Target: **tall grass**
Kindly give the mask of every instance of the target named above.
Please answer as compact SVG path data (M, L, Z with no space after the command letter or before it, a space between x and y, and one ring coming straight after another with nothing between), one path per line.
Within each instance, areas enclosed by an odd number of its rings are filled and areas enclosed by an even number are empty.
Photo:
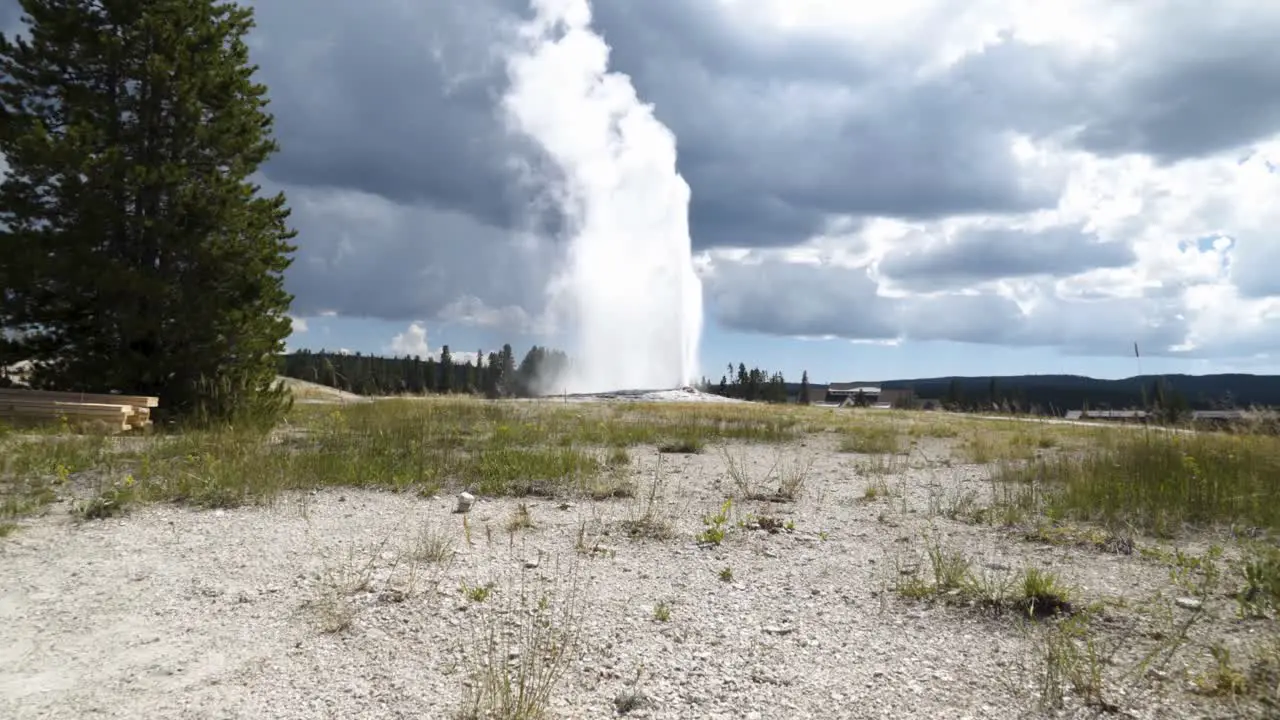
M1210 433L1184 434L1158 430L1098 434L1095 445L1081 452L1047 455L1028 463L1002 465L996 479L1034 485L1048 514L1102 522L1107 525L1128 524L1162 535L1174 534L1184 525L1203 526L1231 523L1280 530L1280 437Z
M559 405L440 398L425 400L402 399L338 406L298 405L274 430L252 422L120 440L66 435L66 430L0 437L0 520L32 514L65 491L81 497L80 511L86 518L117 514L138 501L176 501L203 507L225 507L269 501L284 491L340 486L432 494L446 486L464 487L486 495L557 494L585 490L604 470L609 451L636 446L700 449L710 442L737 441L784 443L803 432L804 414L753 405L597 404Z

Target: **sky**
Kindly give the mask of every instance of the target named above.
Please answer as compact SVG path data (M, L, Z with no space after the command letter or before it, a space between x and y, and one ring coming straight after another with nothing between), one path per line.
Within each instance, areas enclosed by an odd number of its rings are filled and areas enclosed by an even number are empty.
M703 373L715 380L738 361L820 381L1037 373L1122 377L1139 373L1280 372L1280 43L1280 3L1222 0L1211 4L1166 0L902 0L893 4L837 0L596 0L592 23L611 48L609 68L626 76L676 138L679 170L693 192L688 223L704 297ZM258 0L250 50L269 92L281 151L262 168L258 183L288 196L299 249L286 277L295 319L289 347L428 355L447 343L455 353L550 342L547 281L565 261L564 222L545 201L556 174L538 148L509 129L498 107L508 81L502 55L530 0L307 0ZM0 24L16 26L16 0L0 0Z

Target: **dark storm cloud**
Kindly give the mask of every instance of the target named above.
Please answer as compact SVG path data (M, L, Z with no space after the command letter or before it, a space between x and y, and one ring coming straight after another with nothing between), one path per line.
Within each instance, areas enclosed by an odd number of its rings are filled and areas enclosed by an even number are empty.
M544 245L513 242L506 229L480 223L464 213L443 211L423 206L402 206L378 197L296 186L284 188L294 209L294 223L299 231L298 253L288 276L289 290L295 294L294 313L303 317L334 310L344 315L400 320L425 319L466 298L476 299L492 310L516 307L536 312L548 277L554 273L553 254ZM268 182L267 191L280 189Z
M864 340L937 340L1011 346L1057 346L1079 354L1113 354L1136 341L1157 355L1185 339L1189 326L1182 297L1163 297L1157 289L1152 295L1135 298L1106 298L1078 303L1055 297L1050 284L1041 282L1038 301L1022 308L1013 300L990 292L974 293L945 292L896 298L880 294L865 268L791 262L775 257L756 257L744 262L716 262L714 270L704 278L710 308L722 325L737 330L792 335L833 336Z
M1108 76L1102 78L1093 101L1098 104L1094 118L1078 133L1077 142L1088 150L1103 154L1144 153L1168 162L1230 150L1271 135L1280 129L1280 43L1280 6L1239 0L1208 5L1164 2L1167 11L1156 16L1162 21L1151 26L1149 46L1120 58Z
M513 160L536 164L540 173L550 172L526 143L506 132L494 107L505 82L504 68L489 51L500 35L502 13L479 2L473 14L460 13L458 7L436 0L417 6L384 3L373 7L334 0L313 0L305 8L289 3L257 3L260 46L253 58L261 65L261 78L269 87L282 151L264 170L272 179L285 184L358 189L406 204L420 203L468 213L482 222L512 228L525 219L530 194L511 165Z
M898 335L898 328L886 311L888 303L877 295L876 283L861 269L779 262L767 258L744 263L731 262L718 265L714 274L704 278L704 289L708 302L719 321L729 328L755 332L807 336L837 335L865 339L892 339Z
M641 4L606 0L595 3L596 25L613 48L612 67L631 76L640 93L678 137L681 170L693 189L691 223L696 247L788 245L818 231L829 214L933 217L958 212L1008 212L1042 207L1055 201L1057 186L1025 182L1012 162L1004 133L1017 119L994 117L985 94L1013 88L1007 67L1029 64L1016 58L978 59L929 84L913 88L884 82L906 70L867 64L844 43L776 40L740 29L714 2L659 0ZM439 0L420 6L360 6L321 0L298 23L293 5L259 3L261 47L255 56L271 89L283 152L266 170L273 179L290 184L357 188L403 202L421 202L470 213L487 223L510 227L527 220L532 189L519 183L511 160L533 165L536 175L552 174L539 153L506 132L494 107L506 84L504 69L493 49L520 4L510 0L469 3L465 12ZM554 212L541 225L555 226Z
M1035 233L1002 228L972 228L961 231L949 240L923 243L909 249L889 251L880 262L879 269L883 274L903 285L927 290L941 286L966 286L985 281L1042 274L1063 277L1093 269L1127 266L1136 260L1132 246L1121 242L1101 242L1078 226L1048 228Z
M1057 200L1057 185L1027 181L1013 163L1005 132L1018 124L1035 124L1035 118L993 117L988 96L1010 89L1008 66L1037 61L1035 56L963 63L944 77L919 86L908 81L909 68L870 64L843 45L807 39L780 41L761 33L732 32L730 22L704 3L664 0L640 4L611 0L597 4L599 21L613 48L616 68L630 74L640 93L679 138L680 168L694 189L691 216L695 244L702 248L716 245L779 246L794 243L817 231L829 214L888 215L922 218L961 212L1010 212L1046 206ZM683 15L697 19L676 29L671 18Z
M1020 164L1009 147L1013 135L1064 140L1101 153L1142 152L1170 161L1237 146L1280 129L1280 16L1265 3L1226 0L1210 6L1164 0L1133 4L1137 39L1106 56L1084 59L1006 37L944 69L921 76L914 54L871 56L856 44L749 28L716 0L596 0L596 26L613 48L612 68L626 73L678 139L680 169L692 187L691 225L696 246L785 247L822 230L833 216L929 219L950 215L1015 213L1056 205L1063 179L1054 172ZM556 176L539 151L507 131L495 106L507 84L500 46L528 5L520 0L422 0L415 2L323 0L258 0L252 57L270 90L281 152L263 169L269 185L288 189L301 250L288 278L302 313L320 309L400 320L430 317L461 297L476 297L488 307L518 306L536 314L555 265L555 242L523 243L513 231L531 226L554 237L559 214L537 201ZM706 291L730 325L767 332L885 338L902 332L1020 342L1017 307L1005 299L898 302L879 297L866 274L765 263L740 269L722 266ZM1126 264L1133 256L1125 245L1102 245L1066 231L1023 237L989 230L915 256L889 255L879 269L897 280L955 284L1012 275L1063 274ZM17 0L0 0L0 25L15 25ZM969 306L979 319L943 323L949 311ZM1056 327L1077 329L1063 309ZM754 284L753 295L733 284Z

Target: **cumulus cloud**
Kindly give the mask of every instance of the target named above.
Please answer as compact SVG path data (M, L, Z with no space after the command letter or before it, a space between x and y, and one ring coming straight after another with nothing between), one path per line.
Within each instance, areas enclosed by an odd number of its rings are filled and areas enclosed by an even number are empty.
M394 336L384 351L393 356L401 357L405 356L439 360L444 348L431 349L428 340L426 327L423 323L412 322L406 330ZM484 359L476 351L460 351L450 347L450 355L454 363L483 363Z
M1171 0L1132 3L915 0L897 4L816 0L595 0L596 25L612 49L611 66L630 76L639 94L678 138L679 169L692 187L691 226L710 313L726 327L769 334L844 337L855 340L944 339L996 344L1057 346L1068 352L1123 352L1136 339L1147 352L1238 357L1273 348L1279 291L1280 192L1280 4L1222 0L1211 7ZM406 3L317 0L304 4L258 2L252 55L269 87L282 152L262 169L262 185L288 193L300 251L287 279L299 317L323 314L464 323L501 333L547 331L547 283L563 259L565 223L553 202L558 176L542 152L506 129L497 105L507 83L501 50L529 6L523 0ZM0 24L13 25L16 0L0 0ZM398 342L414 343L412 323Z
M425 326L419 323L411 323L407 330L394 336L389 347L396 356L416 356L427 357L430 353Z
M899 283L928 289L940 285L967 286L994 280L1035 275L1069 276L1097 268L1125 267L1137 259L1132 247L1124 242L1103 242L1085 232L1080 224L1032 230L1009 227L971 227L944 238L914 238L915 243L904 241L885 255L879 264L880 272Z

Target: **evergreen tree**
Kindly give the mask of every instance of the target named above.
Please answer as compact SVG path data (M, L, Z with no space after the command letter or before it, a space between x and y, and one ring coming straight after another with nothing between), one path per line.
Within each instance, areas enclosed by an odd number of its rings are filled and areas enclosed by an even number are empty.
M463 372L465 378L464 385L464 391L467 393L474 393L478 385L478 358L475 364L469 359L464 363Z
M424 372L426 380L426 390L433 393L440 392L442 387L437 361L434 358L428 357L424 364Z
M486 367L484 391L486 397L495 398L499 397L499 374L500 370L499 359L499 353L491 352L488 356Z
M498 384L500 394L505 395L510 395L516 392L516 386L517 382L514 355L513 349L510 344L504 344L500 354L500 368Z
M265 86L254 82L244 37L253 25L252 10L216 0L154 0L106 3L93 0L20 0L30 39L0 37L0 149L11 168L0 187L0 324L19 336L0 348L0 366L21 359L34 361L33 385L40 388L158 395L168 416L207 420L272 419L288 406L288 392L275 382L277 359L291 330L282 276L293 252L285 196L261 197L248 178L275 150Z
M799 392L799 403L804 404L810 404L810 385L807 370L802 372L801 382Z
M439 392L448 394L454 390L454 370L451 352L448 345L444 345L441 350L439 364L439 371L440 377Z

